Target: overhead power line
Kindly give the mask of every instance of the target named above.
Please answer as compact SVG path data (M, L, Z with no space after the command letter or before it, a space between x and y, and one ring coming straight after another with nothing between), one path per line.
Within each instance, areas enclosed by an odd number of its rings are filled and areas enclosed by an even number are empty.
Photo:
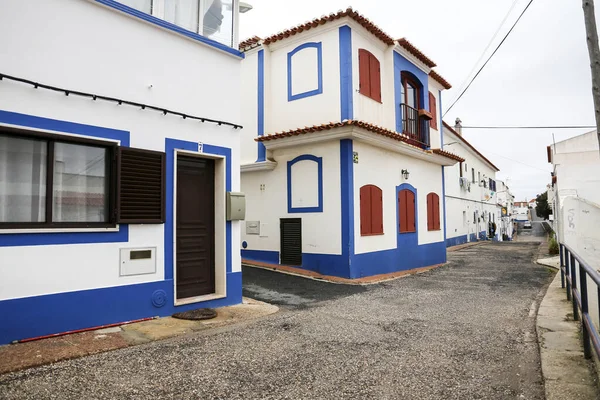
M449 112L465 93L469 88L473 82L479 75L488 63L493 57L503 44L532 3L534 0L530 0L527 5L521 13L510 29L506 34L502 40L495 49L482 66L459 95L457 98L450 106L443 115L444 116Z
M569 126L462 126L461 129L594 129L597 127L594 125L573 125Z

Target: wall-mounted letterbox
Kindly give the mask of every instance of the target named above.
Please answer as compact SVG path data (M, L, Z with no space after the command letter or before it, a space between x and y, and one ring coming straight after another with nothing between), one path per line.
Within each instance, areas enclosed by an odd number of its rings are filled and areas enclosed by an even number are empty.
M245 200L245 194L237 192L227 192L226 197L226 221L244 220L246 207Z

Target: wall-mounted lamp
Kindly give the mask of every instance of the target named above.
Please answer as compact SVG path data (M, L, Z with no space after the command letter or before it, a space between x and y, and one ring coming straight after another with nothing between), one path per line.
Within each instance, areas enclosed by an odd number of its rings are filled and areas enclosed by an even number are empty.
M402 169L401 172L402 175L405 180L408 180L410 172L406 169Z

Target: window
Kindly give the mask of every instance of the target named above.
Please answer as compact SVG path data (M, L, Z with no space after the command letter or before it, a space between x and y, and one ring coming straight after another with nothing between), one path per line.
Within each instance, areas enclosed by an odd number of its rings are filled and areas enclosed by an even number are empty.
M116 144L97 140L5 129L0 131L0 228L35 228L78 228L111 227L122 221L117 218L117 199L123 206L123 210L131 206L138 210L152 210L157 200L161 209L164 203L162 192L157 196L156 189L163 191L164 173L143 160L118 160L119 170L116 163L119 152ZM136 195L130 194L124 186L117 188L117 182L129 182L126 174L135 169L144 169L146 174L152 174L151 178L144 180L142 176L135 177ZM144 219L144 223L163 222L163 217L160 222ZM118 188L121 198L116 198ZM164 157L165 153L156 153ZM134 152L141 150L127 149Z
M360 188L360 212L361 236L378 235L383 235L383 215L382 190L376 186L372 185L365 185Z
M459 164L459 175L462 179L463 175L463 164L461 161Z
M440 230L440 225L439 196L435 193L432 192L427 195L427 213L428 227L428 231Z
M154 16L193 32L204 36L231 47L233 44L233 13L232 0L228 4L222 0L118 0L122 3L132 8Z
M490 177L489 179L489 189L492 190L493 190L493 181Z
M475 172L474 168L471 169L472 175L472 183L473 183L477 182L475 180Z
M478 175L478 184L481 186L483 186L481 177L481 173L479 170Z
M438 129L437 120L437 110L436 99L433 93L429 92L429 110L432 115L432 119L430 121L430 127L437 130Z
M398 192L398 215L399 221L398 221L400 233L411 233L416 232L416 223L415 210L416 206L415 201L415 194L411 191L407 189L403 189Z
M380 63L374 55L364 49L359 49L359 92L364 95L376 101L381 102L381 90L380 67Z

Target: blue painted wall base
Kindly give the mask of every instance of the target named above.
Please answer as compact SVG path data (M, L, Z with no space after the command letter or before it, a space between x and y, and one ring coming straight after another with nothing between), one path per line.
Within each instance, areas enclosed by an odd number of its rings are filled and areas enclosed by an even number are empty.
M47 295L0 301L0 344L7 344L13 341L68 331L156 316L165 317L177 312L206 307L220 307L242 303L242 272L227 273L227 298L178 306L173 306L174 292L173 279L155 282ZM166 295L159 299L152 297L157 290L162 290ZM164 305L157 307L152 303L160 303L162 299Z

